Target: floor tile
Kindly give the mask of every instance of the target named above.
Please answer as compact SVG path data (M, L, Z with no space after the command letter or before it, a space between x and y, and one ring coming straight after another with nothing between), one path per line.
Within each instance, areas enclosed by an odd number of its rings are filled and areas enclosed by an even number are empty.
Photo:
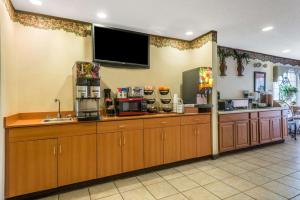
M300 171L296 172L288 175L295 178L296 178L300 180Z
M270 165L272 166L268 166L267 168L279 173L281 173L285 175L288 175L293 173L297 171L297 170L281 166L277 165Z
M261 185L271 181L272 179L265 177L253 172L246 172L248 173L240 174L239 176L244 179L252 183L257 185Z
M297 189L300 190L300 180L297 179L292 177L286 176L284 177L283 177L277 180L276 181L286 185Z
M55 196L51 196L39 199L37 200L58 200L59 196L58 198L58 195L53 195Z
M195 183L195 182L188 178L184 176L185 177L181 177L169 180L168 182L173 186L179 191L181 192L186 191L199 186L199 185Z
M248 195L253 198L257 200L285 200L287 199L283 197L274 193L273 193L270 191L261 187L257 187L255 188L245 192Z
M176 170L172 168L171 169L167 169L159 171L156 172L165 179L168 180L175 178L176 178L184 176L182 173L177 170Z
M273 164L273 163L266 161L256 158L251 158L247 160L246 161L246 162L257 165L261 167L265 167Z
M300 191L296 189L282 184L274 181L269 183L268 183L262 186L263 187L275 193L285 197L289 199L290 198L294 197L300 194Z
M118 191L114 184L111 182L109 183L107 183L94 186L90 187L89 190L91 198L91 200L94 200L109 196L113 195L118 193Z
M218 179L223 179L228 177L233 176L233 175L229 173L224 170L217 168L215 169L213 169L206 172L208 174Z
M273 179L277 179L282 177L284 176L286 176L280 173L278 173L267 168L261 168L254 171L254 172L263 176Z
M260 168L260 166L245 162L240 162L242 163L235 163L236 166L247 170L254 170Z
M183 193L189 200L219 200L219 198L206 190L204 188L200 187L196 188L195 188L191 190L187 191Z
M229 165L224 165L220 167L222 169L232 174L236 175L244 173L248 171L248 170L238 167L233 164L227 164Z
M250 189L256 187L256 185L248 181L237 176L232 176L234 177L227 178L223 180L222 181L227 184L238 190L242 192Z
M121 194L124 200L155 200L155 198L148 192L146 188L140 188L138 189L132 190L122 193Z
M139 181L143 183L145 185L149 185L163 181L164 181L164 179L160 177L157 173L148 173L137 177Z
M206 189L220 198L223 199L234 195L240 193L239 191L226 184L222 182L215 182L204 186L205 190Z
M115 181L115 183L117 187L120 192L123 192L135 189L136 189L144 186L136 179L138 178L133 177L131 178L122 179Z
M252 200L254 199L249 196L245 194L241 193L236 195L235 195L225 199L226 200Z
M203 172L198 172L200 173L196 173L194 174L188 175L188 177L197 183L202 186L213 182L217 181L217 179Z
M199 170L191 165L191 164L187 165L184 165L174 168L179 171L185 175L187 175L199 172Z
M291 199L292 200L300 200L300 195L297 196Z
M217 159L218 160L213 160L213 162L211 164L216 167L220 167L221 166L229 164L228 163L224 161Z
M88 188L84 188L86 189L75 190L70 192L64 193L59 195L59 200L90 200L90 196L89 193Z
M181 194L176 194L174 195L160 199L161 200L189 200Z
M117 195L111 195L113 196L105 197L98 200L123 200L122 196L119 194L115 194Z
M172 195L178 193L176 189L168 183L165 181L163 182L162 182L154 184L147 186L146 186L147 188L154 197L158 199Z

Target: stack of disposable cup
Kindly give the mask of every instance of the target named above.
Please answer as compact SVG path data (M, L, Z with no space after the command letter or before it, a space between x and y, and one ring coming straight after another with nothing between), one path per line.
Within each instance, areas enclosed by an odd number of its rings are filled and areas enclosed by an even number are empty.
M177 94L174 94L173 99L173 112L177 112L178 96Z

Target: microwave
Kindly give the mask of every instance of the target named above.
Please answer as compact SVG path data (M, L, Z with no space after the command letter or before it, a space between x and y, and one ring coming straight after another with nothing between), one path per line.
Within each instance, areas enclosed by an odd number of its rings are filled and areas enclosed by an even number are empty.
M116 101L116 107L117 115L120 116L127 116L138 115L142 115L147 114L147 104L145 99L143 98L117 98Z

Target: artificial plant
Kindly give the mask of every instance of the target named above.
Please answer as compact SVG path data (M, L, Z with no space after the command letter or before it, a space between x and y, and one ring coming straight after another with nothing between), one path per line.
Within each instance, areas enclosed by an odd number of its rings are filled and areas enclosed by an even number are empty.
M222 76L226 76L227 65L226 62L226 58L232 56L232 52L229 50L227 50L223 48L218 48L218 54L220 62L220 75Z
M233 57L237 62L237 66L238 76L243 76L243 73L245 69L244 64L246 64L247 65L250 61L250 56L246 53L240 53L236 50L233 50Z

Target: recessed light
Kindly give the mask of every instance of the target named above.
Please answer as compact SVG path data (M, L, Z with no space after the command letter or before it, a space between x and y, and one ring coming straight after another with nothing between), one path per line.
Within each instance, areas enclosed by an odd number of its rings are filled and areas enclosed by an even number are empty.
M265 32L273 30L275 28L273 26L269 26L264 28L263 27L262 31Z
M194 34L192 31L189 31L185 33L187 36L190 36Z
M38 0L30 0L30 3L34 5L41 6L42 5L42 1Z
M287 50L283 50L282 53L288 53L292 51L289 49L285 49Z
M97 14L98 18L103 19L107 18L107 16L104 12L100 12Z

